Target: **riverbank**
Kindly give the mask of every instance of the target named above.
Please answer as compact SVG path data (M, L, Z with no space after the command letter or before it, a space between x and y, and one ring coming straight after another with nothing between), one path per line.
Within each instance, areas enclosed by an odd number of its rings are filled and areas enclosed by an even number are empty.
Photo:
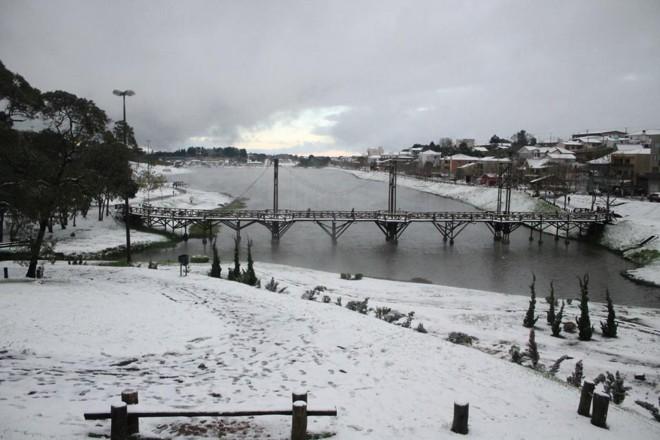
M579 342L573 333L561 339L551 337L542 317L536 325L541 362L547 366L563 353L575 358L564 362L555 378L506 360L510 343L524 347L529 331L521 326L527 298L434 285L395 282L365 278L359 281L341 280L337 274L256 262L263 286L273 276L287 290L280 294L206 276L210 265L193 265L189 277L179 277L179 266L162 266L158 269L89 266L70 266L61 262L46 266L46 279L35 281L19 279L0 281L0 320L3 324L0 371L4 391L0 403L3 419L0 438L68 438L108 434L109 423L84 422L81 417L83 411L105 410L123 388L138 388L143 408L254 409L288 407L291 389L308 388L312 408L337 406L339 418L310 418L310 432L332 434L335 439L430 439L449 434L454 399L470 401L470 436L476 438L526 438L553 439L580 438L656 438L660 433L660 425L632 401L640 399L657 404L659 390L660 318L658 310L635 307L616 307L621 322L619 339L605 340L597 333L592 342ZM565 378L581 358L587 379L606 371L621 371L632 389L622 405L610 404L609 431L597 428L575 413L580 391L565 384ZM369 297L370 308L386 306L404 313L414 311L413 328L423 322L427 335L377 319L372 310L366 316L334 304L339 296L344 304ZM223 432L228 439L286 437L290 428L287 417L241 419L239 432ZM144 419L140 432L154 438L168 438L185 427L224 426L198 420ZM478 338L470 348L445 341L451 331L460 331ZM317 286L326 287L317 301L302 300L301 295ZM603 316L601 304L590 304L594 324ZM207 430L192 438L218 437L221 431ZM573 320L575 303L567 309L566 320ZM543 314L547 305L539 301L536 313ZM645 381L635 381L632 374L645 374ZM328 295L332 302L323 304L321 295Z
M626 271L623 275L633 280L660 287L660 204L649 202L621 199L613 210L621 216L613 225L608 225L599 241L601 245L640 265L640 267ZM496 210L497 202L497 188L474 185L466 185L429 181L407 176L397 176L397 185L461 201L483 210ZM513 190L511 200L511 209L518 211L535 211L542 212L554 209L551 205L540 199L532 197L526 192ZM384 172L340 169L358 178L384 182L388 182L388 174ZM584 208L591 207L591 197L573 194L568 208ZM637 248L634 247L651 236L659 237ZM635 257L642 251L651 257L645 261ZM604 201L598 200L596 206L601 206Z

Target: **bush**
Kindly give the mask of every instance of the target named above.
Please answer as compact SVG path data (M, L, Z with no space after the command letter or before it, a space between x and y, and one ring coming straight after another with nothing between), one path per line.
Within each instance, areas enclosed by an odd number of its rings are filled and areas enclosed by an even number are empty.
M581 293L580 308L581 313L579 318L576 318L579 334L578 338L583 341L587 341L591 340L594 329L590 322L588 303L588 283L589 279L588 274L585 274L583 278L579 280Z
M550 285L550 296L546 299L549 304L549 309L546 313L547 322L549 325L553 325L555 320L555 306L556 300L554 294L554 289L553 282L551 282Z
M347 309L363 314L367 314L368 310L368 302L369 298L365 298L365 300L361 301L349 301L346 306Z
M512 345L509 351L511 361L520 365L523 361L525 359L525 355L520 351L520 346L519 348L516 344Z
M422 323L419 323L417 327L416 326L415 331L422 333L428 333L428 332L424 327Z
M450 332L449 337L448 335L447 340L455 344L470 346L474 343L473 342L478 340L478 338L461 332Z
M208 256L202 255L196 255L198 256L194 256L190 257L190 262L193 263L207 263L211 260L210 259ZM215 245L215 240L214 243Z
M562 328L562 323L564 308L564 304L563 300L559 311L557 314L556 314L551 328L552 332L552 336L559 337L560 337L561 332Z
M612 401L616 404L619 404L623 402L627 393L631 388L624 385L624 377L617 371L614 376L609 372L606 373L606 378L604 382L604 387L605 391L612 397Z
M253 243L252 240L248 240L247 249L247 269L242 273L241 278L241 282L248 285L253 286L260 286L260 280L256 276L254 269L254 263L251 251Z
M533 275L532 283L530 286L531 296L528 309L525 317L523 321L523 326L527 328L533 328L538 319L538 316L535 316L535 306L536 302L535 287L535 275Z
M213 254L213 261L210 273L209 274L210 277L219 278L221 278L221 273L220 258L219 258L217 249L216 244L216 240L213 240L212 248Z
M363 274L361 273L356 273L353 279L356 280L361 280L363 278Z
M341 273L340 276L340 278L346 280L350 280L351 278L351 277L350 273Z
M322 299L322 302L325 303L330 303L331 299L329 295L324 295Z
M385 317L392 309L388 307L377 307L375 310L375 314L376 318L383 320Z
M561 357L556 360L550 368L549 367L548 373L554 376L559 370L561 363L566 360L573 359L573 358L567 355L562 355Z
M612 301L608 290L606 290L607 310L608 314L606 323L601 321L601 330L604 337L614 338L617 337L617 331L618 325L613 307Z
M539 364L540 356L538 351L538 347L535 341L535 333L534 328L530 329L529 337L527 345L527 349L525 352L525 356L530 359L533 368L537 368Z
M342 305L342 299L341 297L337 297L336 300L336 305L341 307Z
M582 380L584 376L583 373L583 365L581 359L580 361L576 362L574 372L566 379L568 383L578 388L582 385Z
M415 312L413 311L412 311L407 314L405 321L400 325L404 328L410 328L414 317Z
M273 279L275 278L271 276L271 280L263 287L268 290L274 292L280 293L284 293L288 287L284 287L278 290L279 283Z

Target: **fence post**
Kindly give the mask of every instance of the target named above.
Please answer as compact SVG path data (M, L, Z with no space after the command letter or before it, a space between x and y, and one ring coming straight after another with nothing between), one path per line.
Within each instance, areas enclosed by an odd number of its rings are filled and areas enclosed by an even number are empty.
M308 404L308 392L306 391L298 390L293 392L292 393L292 403L294 403L297 401L303 401Z
M581 393L578 410L578 414L586 417L590 417L590 410L592 398L595 386L593 382L585 380L582 387Z
M451 431L461 434L467 434L468 432L469 403L465 402L454 402L454 410L453 421Z
M593 411L591 421L593 425L604 428L608 428L606 422L608 409L609 405L610 397L609 395L601 392L596 392L593 396Z
M9 278L8 272L8 268L6 267L5 266L3 270L4 274L4 278L7 279Z
M127 407L126 403L122 402L120 403L116 403L111 405L111 440L127 440L128 435L127 432Z
M297 401L293 403L292 419L292 423L291 440L305 440L307 431L307 406L306 402L302 401Z
M124 390L121 394L121 400L128 405L134 405L139 403L138 398L138 392L131 390ZM127 415L127 432L129 435L132 434L139 433L139 418L135 416Z

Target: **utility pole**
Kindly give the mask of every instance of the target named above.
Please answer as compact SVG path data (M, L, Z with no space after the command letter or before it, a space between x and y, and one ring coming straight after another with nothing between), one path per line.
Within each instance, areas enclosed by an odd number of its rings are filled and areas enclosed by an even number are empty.
M126 260L127 264L131 264L131 254L130 231L130 227L129 223L130 218L129 211L129 197L127 192L124 198L124 218L126 234ZM132 96L136 93L131 90L126 90L122 91L115 89L112 93L117 96L121 96L123 101L123 141L125 148L128 148L127 143L127 134L126 111L126 96Z
M396 191L397 169L397 164L396 160L391 159L389 170L389 182L388 205L388 212L393 215L396 211Z
M273 209L275 218L272 224L271 235L272 233L272 240L277 242L280 238L280 224L277 218L278 210L279 188L278 176L279 160L278 158L274 158L273 161L274 172L273 197Z

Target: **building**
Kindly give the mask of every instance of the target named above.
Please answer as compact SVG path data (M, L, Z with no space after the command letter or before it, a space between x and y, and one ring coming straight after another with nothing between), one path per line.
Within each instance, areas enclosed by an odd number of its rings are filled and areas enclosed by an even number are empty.
M442 157L442 153L433 151L432 150L428 150L420 153L418 157L419 166L423 168L429 163L434 167L439 166Z
M648 191L648 174L652 172L651 161L651 148L643 148L616 151L611 154L609 172L610 176L616 177L620 183L621 190L625 192L636 193L644 193Z

